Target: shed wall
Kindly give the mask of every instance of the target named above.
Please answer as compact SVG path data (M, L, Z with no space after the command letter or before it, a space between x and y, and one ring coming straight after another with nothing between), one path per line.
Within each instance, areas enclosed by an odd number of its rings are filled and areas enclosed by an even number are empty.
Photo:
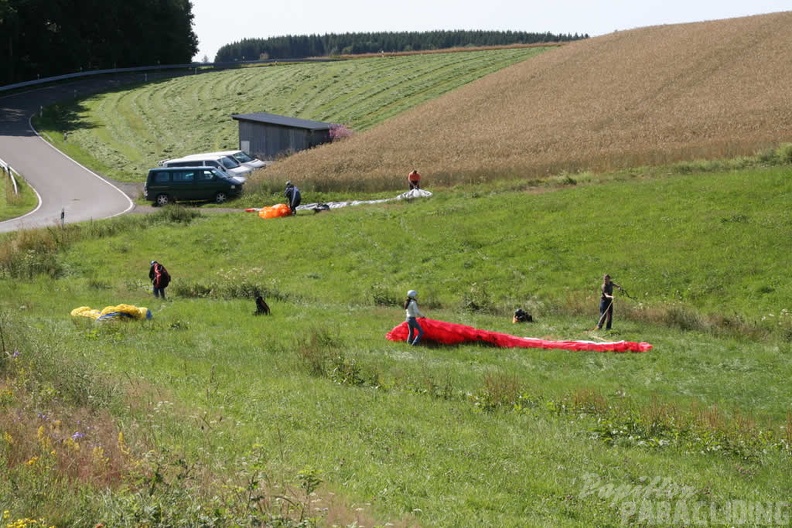
M317 146L330 140L329 130L312 130L239 120L239 141L241 146L245 141L249 145L248 152L252 155L261 159L272 160L280 156Z

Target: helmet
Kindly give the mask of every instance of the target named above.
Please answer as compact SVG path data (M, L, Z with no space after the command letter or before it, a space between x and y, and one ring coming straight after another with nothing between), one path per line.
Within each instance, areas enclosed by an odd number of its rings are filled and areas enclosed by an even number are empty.
M150 263L151 267L152 266L158 262L156 260L152 260Z
M413 290L409 290L407 293L408 298L413 298L417 297L417 291Z

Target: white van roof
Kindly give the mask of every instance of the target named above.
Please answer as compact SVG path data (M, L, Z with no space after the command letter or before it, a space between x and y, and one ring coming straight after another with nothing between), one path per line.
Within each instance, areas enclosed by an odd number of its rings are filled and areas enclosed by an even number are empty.
M267 166L269 163L258 159L251 156L246 152L240 149L236 149L234 150L228 150L209 153L205 153L206 155L219 156L228 156L234 158L238 162L244 165L250 166L252 168L259 168ZM237 154L244 154L244 158L251 158L247 161L243 161L237 158Z
M231 156L207 153L209 154L195 154L173 159L163 161L160 165L167 165L173 163L214 161L226 172L244 182L247 176L252 172L251 168L240 163ZM229 167L222 160L231 161L233 165Z

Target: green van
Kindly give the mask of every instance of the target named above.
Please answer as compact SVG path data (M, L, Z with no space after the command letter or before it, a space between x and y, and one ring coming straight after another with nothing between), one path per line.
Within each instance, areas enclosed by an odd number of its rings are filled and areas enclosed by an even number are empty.
M150 169L144 188L144 197L155 205L163 206L173 202L184 201L213 201L217 203L223 203L230 198L237 196L242 193L244 183L236 179L229 177L213 167L201 166L193 167L161 167Z

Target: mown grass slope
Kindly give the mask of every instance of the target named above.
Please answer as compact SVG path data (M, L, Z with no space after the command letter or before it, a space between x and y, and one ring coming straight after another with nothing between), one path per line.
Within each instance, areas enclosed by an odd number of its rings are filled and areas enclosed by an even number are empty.
M281 162L265 175L274 180L320 181L335 180L346 182L374 179L382 185L401 180L415 166L425 174L429 185L449 185L501 178L534 179L561 172L600 171L689 160L722 158L749 154L792 138L792 74L785 64L792 53L792 12L718 21L653 27L614 33L568 44L490 75L388 121L383 125L338 144L301 153Z
M189 154L238 148L238 124L230 115L257 112L265 112L341 124L358 131L366 130L402 112L497 70L535 55L548 48L515 47L511 48L414 55L374 57L329 62L281 64L210 73L167 80L95 96L78 103L50 108L37 125L57 146L107 176L116 180L142 183L148 170L160 160Z

